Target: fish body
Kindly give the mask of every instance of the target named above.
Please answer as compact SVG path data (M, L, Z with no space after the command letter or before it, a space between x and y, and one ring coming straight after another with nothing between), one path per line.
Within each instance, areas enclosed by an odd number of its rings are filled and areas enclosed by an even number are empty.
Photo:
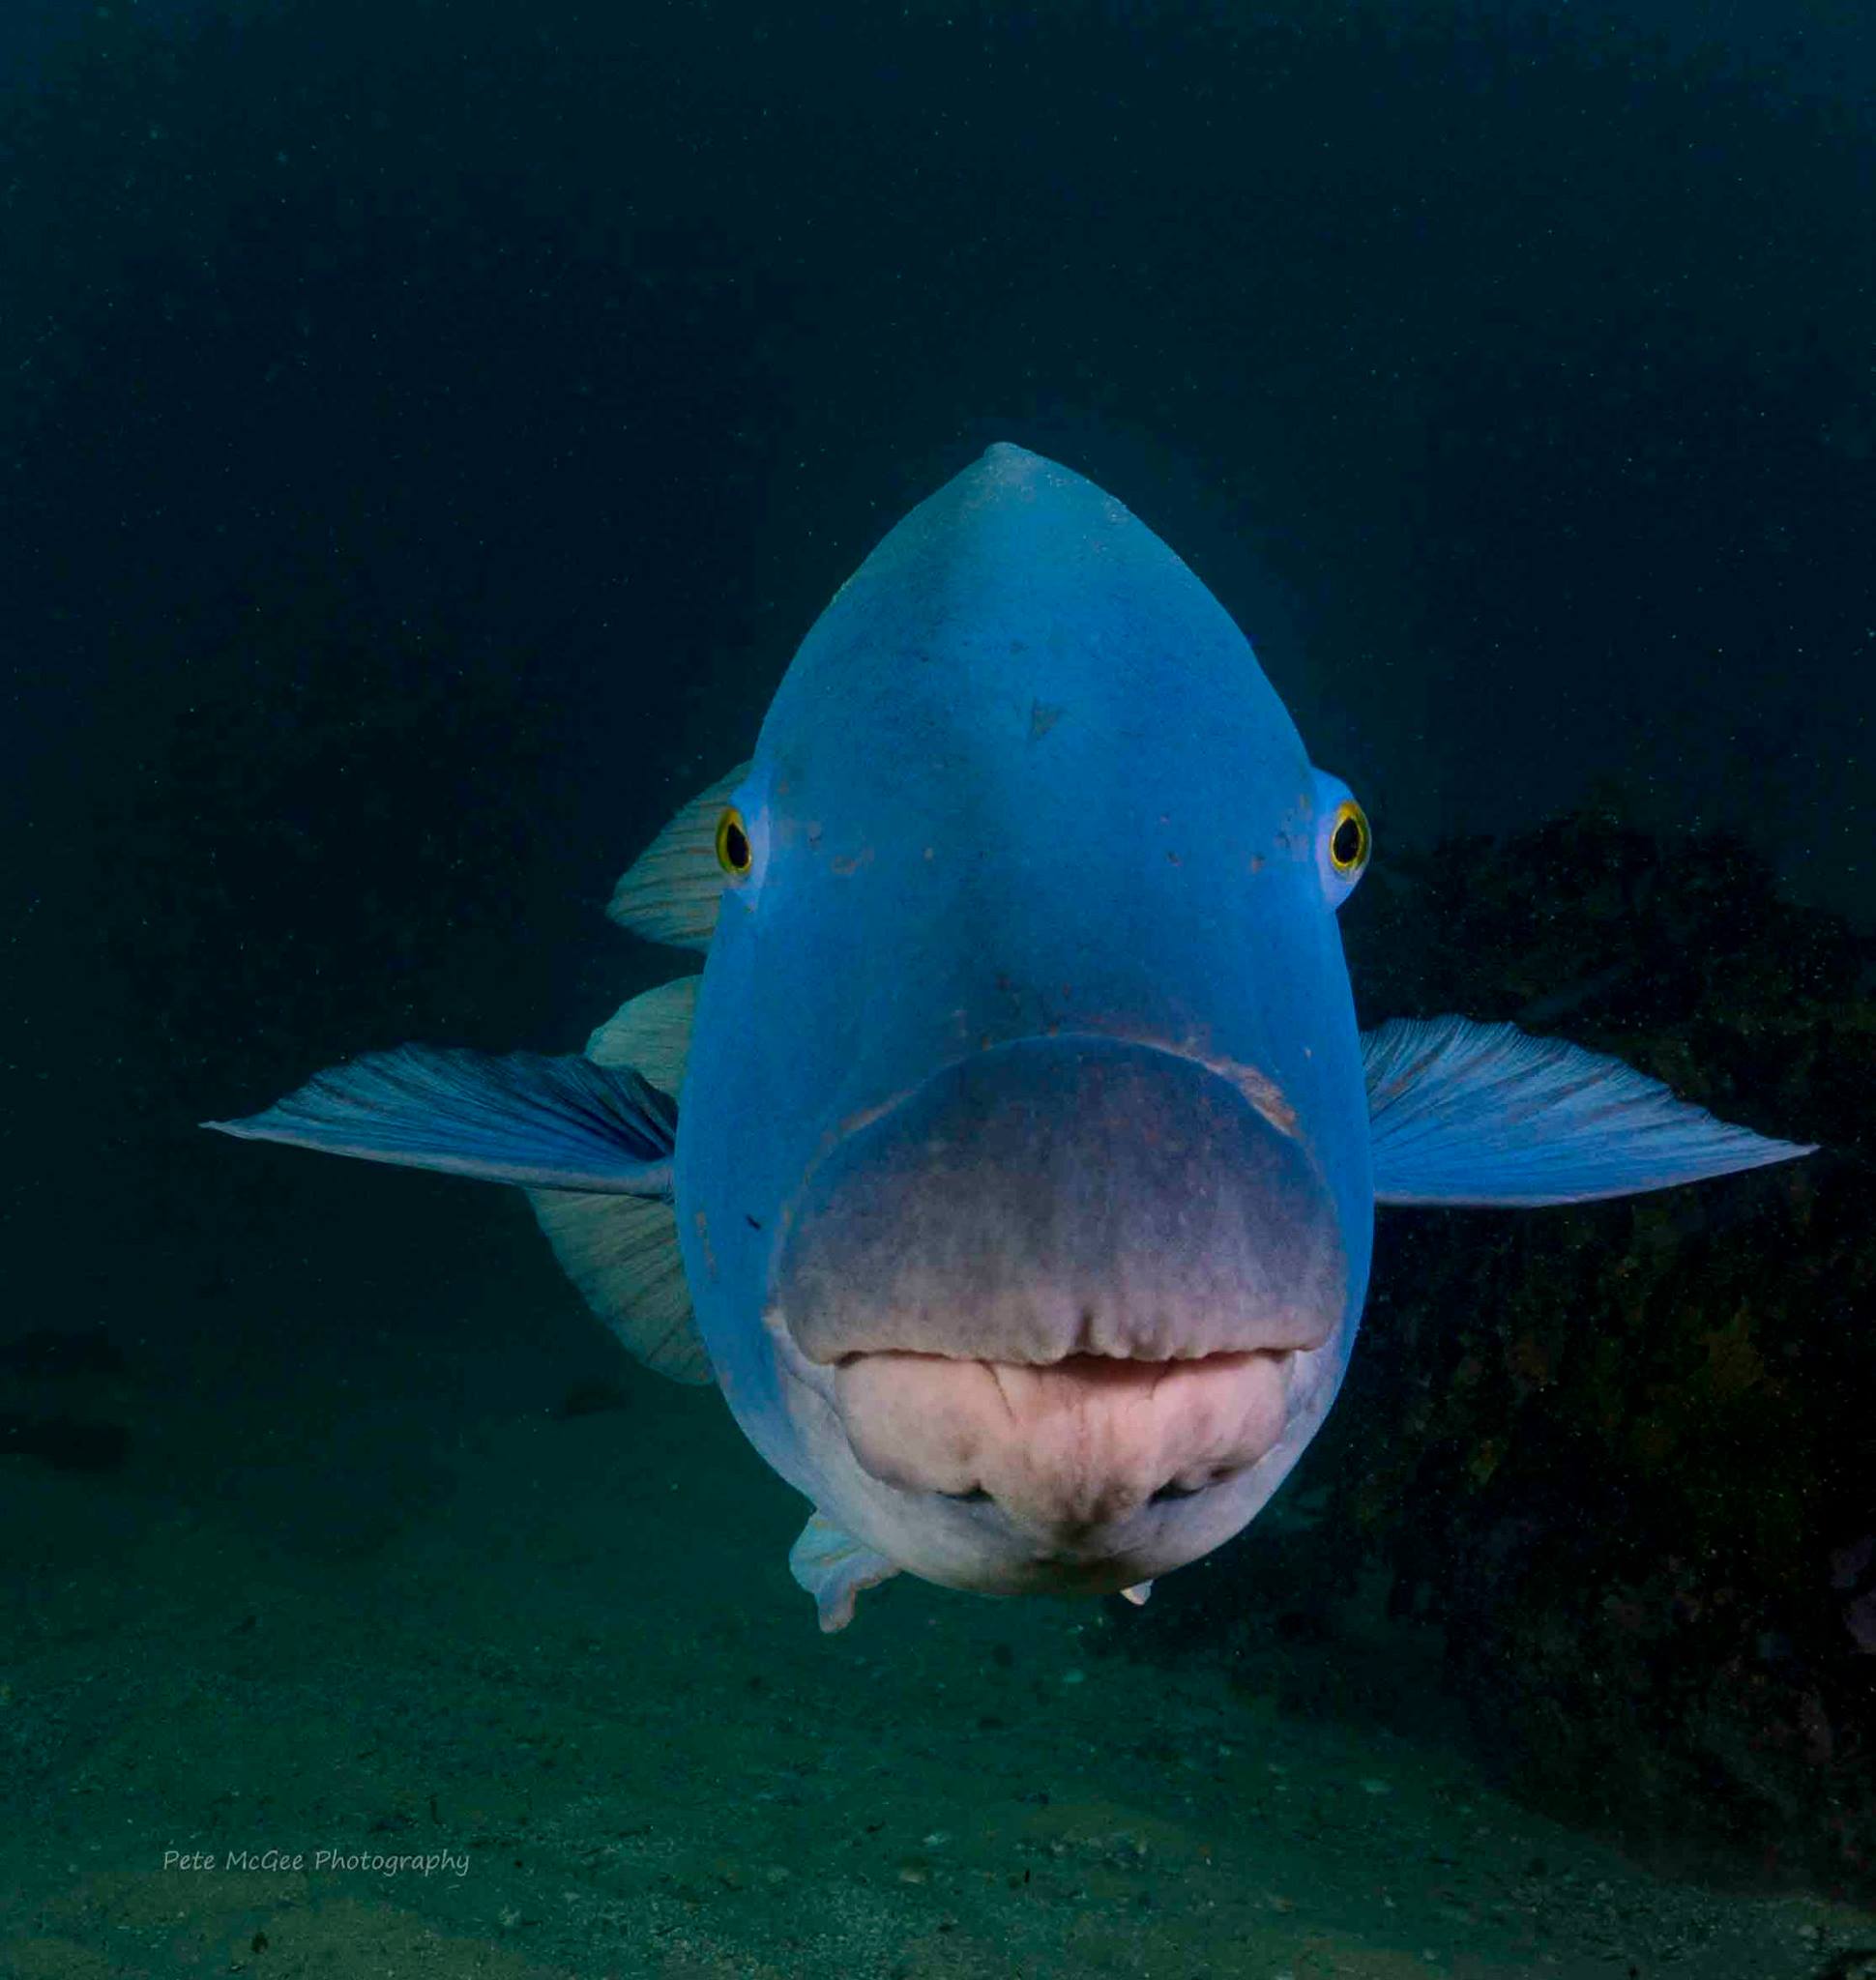
M1657 1187L1805 1152L1718 1122L1609 1059L1454 1018L1360 1033L1334 914L1367 864L1368 824L1346 785L1316 767L1241 631L1173 551L1092 482L1020 449L998 445L902 520L835 597L787 668L748 761L686 807L622 881L611 913L637 932L704 948L704 972L631 1004L568 1061L404 1050L353 1063L228 1131L521 1183L587 1299L653 1367L716 1382L756 1449L817 1508L793 1558L829 1628L847 1620L859 1590L900 1570L980 1592L1129 1591L1228 1540L1267 1502L1321 1423L1343 1378L1366 1294L1376 1200L1538 1204Z
M1004 446L906 517L830 605L789 667L731 803L750 825L753 869L726 888L702 982L674 1167L679 1230L699 1324L734 1408L769 1460L841 1527L932 1578L978 1587L1131 1586L1173 1564L1167 1554L1239 1526L1275 1479L1242 1421L1216 1426L1235 1480L1206 1510L1158 1493L1196 1458L1157 1419L1176 1409L1269 1415L1254 1368L1198 1370L1199 1358L1295 1349L1286 1423L1317 1418L1338 1382L1365 1285L1373 1219L1366 1104L1352 998L1317 854L1334 801L1238 628L1174 553L1091 482ZM1090 1478L1070 1447L1032 1463L987 1446L999 1412L1021 1442L1104 1441L1108 1470ZM906 1412L950 1413L937 1450L924 1450L882 1490ZM1233 1180L1308 1200L1308 1221L1279 1229ZM847 1434L816 1431L832 1409Z

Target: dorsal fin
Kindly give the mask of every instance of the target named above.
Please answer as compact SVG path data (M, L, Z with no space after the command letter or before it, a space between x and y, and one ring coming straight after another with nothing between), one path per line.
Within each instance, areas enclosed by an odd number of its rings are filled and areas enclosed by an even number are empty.
M707 1353L697 1331L679 1248L675 1212L667 1202L550 1190L529 1190L530 1203L557 1259L596 1315L605 1323L626 1349L654 1371L683 1383L701 1384L713 1380ZM680 1095L700 977L688 975L633 998L589 1037L585 1056L602 1066L630 1066L667 1094Z
M746 778L751 766L745 761L683 806L619 881L606 911L611 920L647 939L700 950L709 948L725 877L717 858L716 836L718 818L730 793Z

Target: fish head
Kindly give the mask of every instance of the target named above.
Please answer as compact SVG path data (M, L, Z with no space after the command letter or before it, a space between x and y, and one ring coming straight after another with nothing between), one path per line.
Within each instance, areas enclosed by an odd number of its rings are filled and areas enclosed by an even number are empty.
M717 833L725 885L699 994L673 1173L679 1233L698 1321L732 1410L758 1448L835 1523L900 1566L941 1584L995 1591L1124 1588L1210 1552L1253 1517L1316 1430L1339 1384L1366 1287L1373 1205L1361 1053L1334 912L1366 859L1366 822L1342 785L1317 772L1242 634L1197 578L1142 523L1086 480L1019 449L999 446L905 518L834 599L789 667Z

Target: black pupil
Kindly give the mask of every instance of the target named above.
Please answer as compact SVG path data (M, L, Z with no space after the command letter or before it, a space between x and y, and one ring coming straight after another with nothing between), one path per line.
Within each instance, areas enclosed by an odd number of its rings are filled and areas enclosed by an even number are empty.
M1351 816L1343 819L1335 829L1332 841L1332 854L1337 864L1343 866L1352 865L1360 856L1363 836L1360 822Z
M748 844L743 829L733 821L725 827L724 849L729 865L736 870L743 870L748 864Z

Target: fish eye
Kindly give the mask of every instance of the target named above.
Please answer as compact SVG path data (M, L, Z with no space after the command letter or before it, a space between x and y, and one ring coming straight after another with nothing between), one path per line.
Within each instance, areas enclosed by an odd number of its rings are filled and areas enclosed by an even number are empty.
M1371 833L1366 816L1360 804L1348 798L1338 806L1330 831L1328 845L1331 865L1338 876L1352 879L1367 862L1371 848Z
M1314 813L1309 841L1316 872L1322 888L1324 902L1332 911L1338 909L1357 886L1369 861L1372 849L1371 830L1366 814L1343 780L1320 770L1313 770L1314 789L1304 800Z
M745 820L737 806L725 807L718 820L715 841L716 855L722 869L733 877L741 878L749 872L752 862L752 851Z

